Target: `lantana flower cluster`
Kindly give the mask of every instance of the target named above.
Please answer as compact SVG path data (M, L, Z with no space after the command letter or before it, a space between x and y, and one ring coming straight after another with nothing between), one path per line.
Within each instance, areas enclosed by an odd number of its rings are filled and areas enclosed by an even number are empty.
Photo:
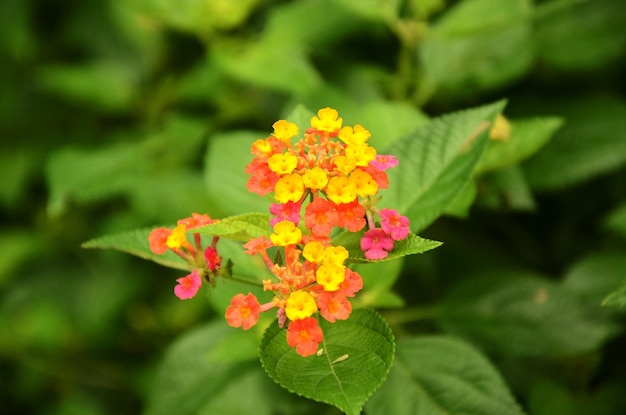
M274 132L270 137L254 142L251 149L254 158L245 170L250 176L247 184L248 190L262 196L272 193L275 201L270 207L272 235L251 240L244 245L249 255L260 255L275 278L264 281L264 290L273 292L275 297L269 302L261 305L252 293L235 295L226 311L226 319L231 326L248 329L255 325L261 312L276 308L280 327L287 326L287 343L304 357L316 353L324 337L318 322L318 315L330 322L347 319L352 311L351 299L363 286L361 275L344 266L349 254L346 247L331 245L331 233L339 228L352 232L364 231L360 244L366 259L375 260L384 259L393 248L395 242L405 239L410 233L408 219L392 209L377 209L378 191L389 187L386 170L397 165L398 161L394 156L380 155L367 142L372 134L361 125L343 126L337 111L331 108L323 108L311 120L311 125L297 142L290 141L299 134L298 127L293 123L283 120L274 123ZM277 264L269 258L268 249L279 249L285 262Z
M214 287L215 281L214 277L221 267L222 259L218 253L216 247L219 237L213 237L211 244L203 249L201 235L193 231L193 244L187 240L187 232L196 228L218 222L206 214L193 213L190 217L178 220L175 228L171 229L162 227L153 229L149 235L148 239L151 251L155 254L161 255L168 251L172 251L187 262L192 270L189 274L176 280L178 284L174 288L175 295L182 300L193 298L201 288L203 278Z

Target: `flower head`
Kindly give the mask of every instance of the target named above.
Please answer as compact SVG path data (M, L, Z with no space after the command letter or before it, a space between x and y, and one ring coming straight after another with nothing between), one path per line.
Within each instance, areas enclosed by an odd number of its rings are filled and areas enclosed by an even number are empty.
M312 127L319 131L322 131L331 133L336 131L340 129L343 121L342 118L338 117L338 113L336 110L327 107L318 111L318 115L311 119L311 123Z
M291 122L284 120L278 120L273 125L274 132L272 135L280 140L285 143L288 143L290 139L298 134L298 129L297 125Z
M305 212L305 224L314 236L329 236L331 231L337 224L338 217L334 204L322 198L316 198L315 200L307 205Z
M186 225L178 225L173 229L171 233L167 238L166 243L167 247L173 250L177 250L186 245L188 242L186 238Z
M150 233L148 238L151 251L157 255L161 255L165 253L169 249L166 243L168 239L172 232L171 229L163 228L154 228Z
M300 320L309 317L317 311L317 305L315 300L312 295L305 291L296 291L291 294L287 300L285 309L286 315L289 320Z
M324 291L319 295L318 304L320 309L320 313L324 318L330 322L334 322L337 320L344 320L348 318L352 310L352 305L341 291L330 292Z
M274 226L274 233L269 236L274 246L280 246L293 245L299 243L302 237L302 233L300 229L295 226L293 222L287 221L281 221Z
M381 226L384 231L391 236L392 239L396 241L405 239L410 232L408 218L399 214L396 210L385 208L380 210Z

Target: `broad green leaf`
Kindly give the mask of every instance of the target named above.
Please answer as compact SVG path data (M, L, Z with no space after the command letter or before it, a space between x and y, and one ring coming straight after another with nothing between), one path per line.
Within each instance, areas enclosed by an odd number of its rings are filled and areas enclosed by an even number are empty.
M562 355L587 352L598 348L614 333L616 328L606 317L600 308L585 305L572 293L548 280L535 275L510 271L495 271L476 278L471 278L448 293L441 304L437 318L439 323L444 330L463 337L491 351L506 355L521 356Z
M218 222L190 230L189 232L218 236L239 241L245 241L262 236L267 236L271 233L270 218L268 214L260 213L249 213L246 214L228 217L219 220Z
M384 380L391 366L394 350L394 339L390 329L384 320L372 309L359 309L354 311L348 320L338 321L332 324L322 320L320 324L324 333L324 340L320 347L321 353L304 358L299 355L286 342L286 329L282 328L275 322L267 329L261 344L261 363L272 379L289 391L317 401L328 403L339 408L348 415L358 415L364 403Z
M511 210L528 211L532 211L536 209L536 204L531 192L523 171L520 166L514 165L488 174L480 178L479 185L481 189L478 202L483 206L496 210L507 211Z
M207 191L214 195L214 199L217 206L221 211L221 216L226 216L247 213L251 211L263 211L269 208L269 202L265 199L254 193L249 192L246 185L249 176L244 173L246 165L250 163L253 157L249 150L255 140L268 137L271 131L271 126L267 132L238 131L213 135L210 140L205 160L205 180Z
M307 129L311 127L311 118L317 114L313 112L308 108L301 104L297 104L283 119L293 123L297 125L299 133L297 137L301 137Z
M293 406L290 396L275 385L263 372L258 362L252 360L242 361L222 360L220 353L215 353L222 342L236 330L226 325L225 321L218 321L201 326L178 339L168 350L156 373L153 386L147 402L146 415L177 414L183 415L200 414L238 414L249 413L271 415L277 413L277 408ZM246 399L241 399L241 392L245 391ZM252 338L254 333L247 332Z
M477 185L475 180L470 180L457 195L451 204L446 209L444 214L460 218L467 218L471 207L477 195Z
M609 294L604 300L602 304L605 306L615 307L626 311L626 281L621 286L614 291Z
M400 6L400 0L339 0L339 2L347 8L351 10L356 14L372 21L381 21L387 23L393 22L399 17L397 16Z
M144 259L150 260L167 267L188 271L190 267L184 260L168 250L162 255L156 255L150 250L148 237L153 228L146 228L117 234L109 235L89 240L81 245L82 248L112 249L131 254Z
M344 246L349 252L348 262L376 262L387 261L405 256L424 252L435 248L441 245L441 242L426 239L410 233L405 240L399 241L395 241L394 249L389 254L386 258L374 261L366 259L363 252L360 247L360 241L365 231L355 232L344 231L332 239L332 244L336 246Z
M603 67L610 62L623 57L624 45L626 41L626 34L623 29L626 21L622 0L599 0L591 1L569 0L558 1L544 2L537 6L536 30L534 34L536 49L538 58L543 66L569 72L590 70Z
M446 415L453 414L476 415L523 415L522 411L512 396L499 374L488 360L474 348L462 341L451 337L437 336L425 336L398 340L393 366L387 379L366 405L367 415Z
M388 308L395 307L402 307L405 301L397 294L393 290L393 286L400 274L403 264L403 260L399 258L393 261L386 261L371 263L356 264L353 268L363 279L363 285L364 289L355 297L353 304L357 307Z
M456 97L500 86L522 75L529 69L533 59L531 8L528 2L513 0L465 0L458 3L441 16L429 31L419 49L419 54L426 82L433 85L438 92L451 92Z
M616 383L603 383L583 394L579 393L573 386L562 383L558 384L552 380L540 379L533 381L530 390L527 407L532 415L552 415L556 414L579 415L614 415L621 412L624 405L623 385Z
M598 175L610 172L626 164L626 104L621 100L613 98L594 98L565 103L559 109L568 122L544 148L524 164L525 170L531 186L534 190L551 190L579 183Z
M280 43L265 40L261 40L257 42L238 45L227 44L217 45L211 48L211 61L227 74L235 79L261 87L274 89L283 92L293 94L302 94L318 86L321 82L321 78L307 56L301 49L292 47L277 47Z
M216 30L231 30L242 24L258 4L260 0L242 0L234 2L226 0L132 0L133 5L141 12L166 25L181 30L191 32L203 37Z
M616 233L621 235L626 238L626 204L623 204L609 214L605 221L605 227L610 230Z
M406 215L410 219L412 231L417 232L424 228L441 215L463 189L471 177L488 141L487 135L492 122L504 106L504 101L493 104L455 113L435 119L421 128L397 141L382 153L398 156L399 166L388 170L389 188L381 193L383 198L381 203Z
M556 117L542 117L529 119L510 121L511 132L509 138L504 140L490 140L489 144L485 153L478 164L477 169L478 174L493 170L498 170L516 163L528 157L537 151L548 142L555 132L560 128L563 123L563 119Z
M570 291L587 303L596 305L600 305L604 299L622 283L626 278L626 257L623 252L608 252L595 254L584 258L576 263L566 274L562 282L562 286Z

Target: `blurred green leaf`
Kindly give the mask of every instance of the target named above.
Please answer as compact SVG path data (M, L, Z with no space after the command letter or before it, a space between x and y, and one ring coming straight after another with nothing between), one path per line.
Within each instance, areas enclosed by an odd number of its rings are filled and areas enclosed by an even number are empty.
M268 201L253 193L249 192L246 185L248 177L244 172L245 166L251 162L252 158L250 151L251 146L256 139L269 137L269 132L265 133L246 131L235 131L227 133L216 134L211 137L205 160L205 182L208 190L214 197L215 203L222 213L218 216L227 216L247 213L251 211L261 211L270 207Z
M626 281L621 286L614 291L609 294L604 300L602 304L605 306L613 307L621 309L626 311Z
M59 64L40 68L37 77L37 82L43 89L81 105L89 105L103 111L121 112L129 109L135 99L138 92L138 75L133 67L123 62L108 60L103 60L82 64Z
M262 40L254 43L240 44L233 44L229 43L218 45L211 49L211 61L229 75L240 81L261 87L274 89L283 92L295 94L302 94L321 84L321 78L303 51L299 49L278 45L273 42Z
M260 1L256 0L242 0L234 2L227 0L185 0L181 1L173 0L132 0L132 4L139 11L145 13L152 18L163 24L204 37L216 30L231 30L241 25L251 13Z
M530 18L531 6L528 1L508 0L463 0L444 13L427 34L418 51L426 80L436 88L460 96L494 88L521 76L529 69L533 59L532 31Z
M328 403L337 407L349 415L359 415L365 402L384 380L391 366L394 352L394 338L389 327L378 313L370 309L354 310L348 320L338 321L331 324L322 319L320 325L324 333L324 341L320 346L323 352L304 358L296 353L286 342L286 329L279 327L276 321L267 329L261 344L261 363L272 379L289 391L317 401Z
M476 278L470 278L449 292L440 305L438 321L444 330L462 336L486 349L506 355L519 356L564 355L591 351L599 347L615 333L616 326L608 320L599 307L587 306L568 290L540 277L531 274L509 271L495 271Z
M580 394L563 384L559 384L553 381L543 380L533 382L531 388L528 405L531 415L550 415L557 414L580 415L585 415L593 413L595 415L613 415L620 412L624 406L623 385L616 383L602 386L584 394Z
M441 245L441 242L425 239L413 234L409 234L406 239L399 241L394 241L394 248L385 259L377 260L372 260L366 259L364 254L360 246L360 242L365 231L355 232L344 231L332 239L332 244L336 246L344 246L349 252L348 262L361 263L371 263L388 261L409 255L421 253L436 248Z
M530 184L534 190L546 191L571 186L599 175L608 173L626 164L626 104L621 100L613 98L594 98L578 101L574 101L558 109L568 122L543 149L525 163L524 167Z
M626 238L626 204L622 204L617 208L609 214L605 221L606 228L616 233L621 235Z
M376 21L391 22L395 21L400 10L401 2L400 0L339 0L338 2L340 3L357 14L369 20Z
M400 307L404 305L404 299L393 291L393 286L400 274L403 264L403 259L398 259L393 261L387 261L372 263L356 264L353 268L363 279L363 291L358 294L354 299L354 303L355 307L389 308L394 307Z
M517 163L533 154L548 142L563 123L563 119L556 117L544 117L519 120L510 120L511 132L507 140L490 140L488 147L476 168L478 174L488 171L501 169Z
M519 165L515 165L488 174L480 178L479 184L481 191L479 195L479 203L483 206L496 210L508 210L531 211L536 210L536 204L522 169Z
M241 215L232 216L221 219L215 223L193 229L191 232L212 235L245 242L251 239L263 236L267 236L271 233L270 220L270 215L263 213L249 213Z
M561 0L541 3L537 7L536 31L534 35L537 53L542 64L564 71L581 71L599 68L611 61L622 58L626 40L626 34L623 29L626 21L622 0L599 0L591 1L569 0Z
M211 353L232 330L224 321L217 321L200 327L184 335L171 345L157 371L145 414L149 415L170 414L174 413L182 415L202 413L221 407L234 411L254 405L254 413L272 414L272 395L264 396L263 392L264 388L263 378L253 374L262 373L257 363L249 361L239 362L226 362L216 359ZM243 385L248 386L246 393L259 398L254 400L241 399L241 394L237 395L227 391L233 387L237 389ZM226 399L221 395L224 391L231 397ZM255 383L249 381L249 377L256 379Z
M609 293L615 290L626 278L626 257L623 252L605 252L591 255L583 258L574 264L574 265L566 274L562 282L562 286L575 294L584 301L589 304L600 305Z
M366 414L377 415L393 414L398 415L442 415L455 414L490 415L519 415L523 413L500 376L489 361L481 354L463 341L454 338L441 336L424 336L399 340L393 365L387 379L366 405Z
M477 193L476 184L474 180L470 180L472 181L468 181L461 191L457 195L450 205L446 209L444 214L460 218L467 218L469 214L469 211L476 197Z
M153 228L142 229L96 238L83 243L80 247L85 248L112 249L140 257L144 259L150 260L164 266L177 269L188 271L192 268L181 258L170 251L165 252L163 255L156 255L150 250L148 237Z
M396 209L410 219L412 231L416 232L424 228L441 215L463 189L470 177L487 144L487 135L491 123L504 107L504 101L489 105L451 114L433 120L413 133L408 135L397 141L383 153L395 155L399 161L399 165L388 171L390 185L386 191L382 192L384 205Z
M17 277L19 273L16 268L30 258L36 256L42 249L45 245L43 240L40 235L25 229L4 229L0 237L0 250L3 254L3 259L0 263L0 288L6 284L13 278Z

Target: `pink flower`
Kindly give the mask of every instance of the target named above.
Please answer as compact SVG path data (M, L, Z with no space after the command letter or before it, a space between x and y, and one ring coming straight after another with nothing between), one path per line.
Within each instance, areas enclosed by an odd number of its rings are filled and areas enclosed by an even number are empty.
M372 166L381 171L388 170L386 169L392 168L398 165L398 160L395 156L389 155L379 155L381 154L375 156L377 157L368 164Z
M184 277L177 279L178 285L174 287L175 294L179 299L184 300L193 298L196 295L202 284L202 281L196 268L191 273Z
M394 241L383 229L375 228L367 231L361 239L360 244L361 248L364 252L366 258L372 260L377 260L385 258L394 246Z
M384 231L391 236L392 239L396 241L402 240L406 238L410 232L409 225L409 219L405 216L399 215L397 211L392 209L384 208L380 211L381 222L381 226Z
M220 269L221 265L221 260L223 259L219 255L216 248L212 247L213 246L208 246L205 250L204 255L206 263L208 269L214 272Z
M301 205L298 203L289 201L284 204L275 203L271 204L270 209L270 213L277 216L275 218L271 218L270 224L273 228L278 222L285 221L289 221L297 225L300 221L301 217L300 212Z

